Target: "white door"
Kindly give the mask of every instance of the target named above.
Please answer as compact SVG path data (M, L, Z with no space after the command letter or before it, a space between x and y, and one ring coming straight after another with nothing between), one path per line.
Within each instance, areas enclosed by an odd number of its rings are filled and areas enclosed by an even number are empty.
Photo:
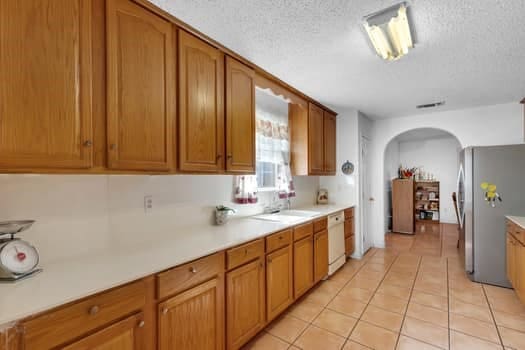
M362 244L362 254L366 253L372 245L372 241L370 233L370 226L369 222L371 210L371 205L374 200L371 195L370 185L369 160L368 148L370 141L367 137L361 135L360 150L361 148L360 156L361 170L360 174L361 192L361 222Z

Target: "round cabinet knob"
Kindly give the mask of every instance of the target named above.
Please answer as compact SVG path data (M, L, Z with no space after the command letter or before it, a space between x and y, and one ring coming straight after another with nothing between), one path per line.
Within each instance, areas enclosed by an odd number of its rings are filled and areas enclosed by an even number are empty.
M248 254L248 250L246 249L245 248L244 255L247 255Z
M283 238L283 236L279 236L279 240L282 240Z
M227 159L231 159L234 157L230 154L228 154L227 157Z
M196 268L192 266L192 267L189 268L189 271L192 273L197 273L197 269Z
M110 146L110 150L116 150L117 149L117 145L115 144L111 144Z
M222 155L218 154L216 157L217 160L220 160L222 157Z
M168 309L166 308L165 307L162 311L162 312L165 316L168 312Z
M96 305L92 306L89 310L89 314L93 316L97 314L98 313L100 309L99 306Z
M142 320L138 323L138 327L140 328L144 327L145 323L144 320Z
M85 140L83 144L84 146L85 147L91 147L92 145L92 141L90 140L86 140L86 142Z

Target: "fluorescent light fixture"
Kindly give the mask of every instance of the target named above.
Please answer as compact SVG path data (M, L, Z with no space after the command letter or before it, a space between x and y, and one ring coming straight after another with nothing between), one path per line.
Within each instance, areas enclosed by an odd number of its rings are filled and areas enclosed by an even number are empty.
M377 54L382 58L386 60L396 60L407 54L409 50L414 47L409 20L408 20L406 3L402 3L369 15L364 17L364 27Z

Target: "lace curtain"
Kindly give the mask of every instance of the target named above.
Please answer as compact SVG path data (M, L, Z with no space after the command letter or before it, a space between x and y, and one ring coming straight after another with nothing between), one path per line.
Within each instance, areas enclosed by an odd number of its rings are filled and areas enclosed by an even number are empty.
M256 113L257 117L256 124L256 161L261 162L270 163L275 165L275 188L278 193L279 198L283 199L296 196L290 166L290 146L288 125L274 116L261 109L257 109ZM235 176L235 202L242 204L245 203L257 203L257 175Z

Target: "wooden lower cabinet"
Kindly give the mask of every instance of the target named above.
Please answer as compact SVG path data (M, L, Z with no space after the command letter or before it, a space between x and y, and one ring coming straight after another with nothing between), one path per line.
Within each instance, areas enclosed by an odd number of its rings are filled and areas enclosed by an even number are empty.
M345 255L347 256L352 255L355 249L355 242L354 244L355 237L354 235L350 235L350 236L345 238Z
M95 333L65 347L61 348L64 350L85 350L89 349L104 350L139 350L146 349L144 335L144 323L142 313L138 313L103 329Z
M159 350L166 350L177 349L184 350L198 349L203 350L217 350L224 349L224 281L221 275L209 281L201 284L163 302L158 305Z
M318 282L327 276L329 263L328 256L328 230L324 230L319 232L314 235L314 283Z
M238 349L248 341L262 329L265 325L265 269L263 256L253 261L231 271L226 274L226 306L227 350L233 350Z
M507 273L507 277L510 282L514 287L516 280L516 245L517 243L513 236L509 233L507 233L506 240L506 259Z
M525 245L520 241L525 230L518 227L512 223L507 226L506 253L506 257L507 277L512 285L517 295L522 302L525 303Z
M302 295L312 287L314 283L313 268L314 255L313 248L313 236L311 235L308 237L300 240L294 243L294 296L296 299Z
M293 250L291 244L267 255L266 260L267 309L267 321L270 322L272 320L288 307L293 301L294 296L293 289Z

